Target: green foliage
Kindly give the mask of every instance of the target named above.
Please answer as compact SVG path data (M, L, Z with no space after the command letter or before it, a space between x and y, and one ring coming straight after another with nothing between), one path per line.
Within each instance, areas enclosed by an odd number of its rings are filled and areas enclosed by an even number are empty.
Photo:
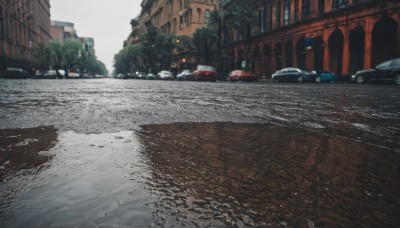
M137 45L126 46L121 50L114 56L114 62L115 74L123 74L132 73L138 71L144 71L149 72L156 73L161 70L165 70L169 69L172 61L172 53L176 46L177 37L168 35L161 33L157 28L153 28L149 28L148 32L141 37L141 43Z
M106 75L108 74L107 70L105 66L101 61L97 60L94 50L90 48L86 51L83 47L82 43L76 40L69 39L62 43L57 41L53 41L47 44L41 43L34 47L33 51L34 59L35 57L39 63L40 61L40 68L43 70L54 69L58 70L63 69L67 72L79 70L81 74L86 73L93 76L93 75L98 74Z
M131 72L135 72L139 70L139 56L141 56L142 51L142 47L138 45L131 45L133 46L128 46L119 51L114 57L114 65L116 75L121 73L124 74Z

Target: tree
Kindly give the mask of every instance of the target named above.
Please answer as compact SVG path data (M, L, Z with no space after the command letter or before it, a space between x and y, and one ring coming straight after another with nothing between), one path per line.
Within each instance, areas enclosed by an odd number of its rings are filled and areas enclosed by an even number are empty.
M86 50L83 49L83 45L79 41L72 39L67 39L64 43L62 47L64 64L64 69L67 76L69 71L71 70L75 70L75 68L78 69L79 67L80 58L82 57L82 53Z
M127 46L125 47L117 53L114 57L114 63L115 73L118 74L126 74L132 72L138 71L139 69L139 59L142 54L142 47L138 45L130 45L132 46Z
M193 35L193 42L196 47L198 54L200 58L200 63L203 64L209 65L213 65L214 60L213 62L215 52L213 50L217 49L216 48L216 42L217 38L215 32L206 27L202 27L204 28L197 29Z
M238 37L243 39L245 43L244 57L247 63L249 62L250 58L250 51L252 43L252 33L255 26L257 20L257 16L252 8L247 4L245 2L239 1L234 7L229 10L224 18L225 24L228 30L235 31L238 35ZM246 68L248 68L249 64L246 64Z
M39 69L43 70L47 70L51 64L52 58L52 51L50 47L44 43L40 43L34 47L32 52L33 58L34 58L36 63L39 65Z
M35 46L33 50L33 54L34 56L40 64L41 70L46 70L53 69L57 71L63 69L67 73L72 70L74 71L78 69L82 73L87 73L90 75L100 74L104 75L107 74L107 70L105 66L101 61L97 60L94 49L89 47L87 50L84 49L82 43L76 40L69 39L62 43L56 41L52 41L49 43L41 43Z
M159 28L152 27L148 29L148 32L141 37L142 56L144 63L147 67L149 72L153 72L154 73L159 70L164 69L169 69L172 61L172 52L175 47L176 40L175 36L166 35L160 32Z

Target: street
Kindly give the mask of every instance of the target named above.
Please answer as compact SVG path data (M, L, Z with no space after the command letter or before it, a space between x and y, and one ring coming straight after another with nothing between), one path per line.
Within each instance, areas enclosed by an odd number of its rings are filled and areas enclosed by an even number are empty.
M0 227L52 227L56 226L75 227L268 227L398 227L400 206L400 88L394 85L386 85L267 83L191 82L102 79L74 80L12 80L0 79L0 195Z

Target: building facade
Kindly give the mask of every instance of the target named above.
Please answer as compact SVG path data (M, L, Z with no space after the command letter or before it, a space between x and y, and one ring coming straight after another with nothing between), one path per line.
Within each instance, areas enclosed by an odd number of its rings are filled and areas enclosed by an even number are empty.
M50 24L50 0L37 0L33 1L29 0L0 0L0 72L5 70L8 67L21 67L26 69L30 69L35 61L31 55L31 50L34 45L39 43L48 42L51 40Z
M131 21L132 31L127 39L124 43L124 46L136 44L140 43L140 37L147 32L149 28L154 27L160 29L161 32L168 35L178 35L192 37L196 30L203 27L207 22L211 14L211 12L217 10L219 5L219 0L143 0L141 3L142 10L140 15ZM197 63L196 55L193 53L186 52L184 53L173 53L173 62L170 69L175 74L184 68L191 68ZM178 39L177 42L181 42Z
M141 24L146 28L151 27L156 27L166 34L171 34L191 36L199 28L203 27L207 20L211 12L217 9L218 4L218 0L143 0L141 4L142 10L139 22Z
M249 0L247 4L256 12L257 18L253 31L250 54L251 69L261 76L270 77L273 72L284 67L292 66L310 70L317 69L323 69L331 71L339 75L347 75L364 68L369 68L383 61L400 56L400 1L384 0ZM234 62L231 67L238 67L245 57L245 42L239 37L235 36L235 32L225 32L231 37L225 37L223 47L233 56ZM238 0L221 0L222 11L226 11L233 7Z
M74 27L74 23L61 21L56 21L52 20L51 23L51 31L52 39L55 40L56 40L62 43L63 42L67 39L78 39L78 36L76 31Z

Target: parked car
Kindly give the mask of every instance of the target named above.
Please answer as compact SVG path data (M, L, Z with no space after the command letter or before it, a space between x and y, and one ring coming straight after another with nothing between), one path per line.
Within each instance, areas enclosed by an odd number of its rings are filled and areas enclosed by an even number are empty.
M147 74L144 72L140 72L138 73L136 78L139 79L146 79Z
M228 77L228 81L229 80L233 82L240 81L256 81L258 80L256 74L252 72L243 70L233 70L235 71L231 71Z
M149 73L146 75L146 79L150 80L154 80L157 79L156 75L152 74L153 73Z
M211 66L205 65L198 65L196 70L194 72L194 80L197 81L211 81L215 82L217 79L217 72L215 68Z
M7 67L9 68L6 68L5 78L12 79L25 79L29 76L28 75L27 71L21 68Z
M292 67L287 67L289 68L284 68L275 72L272 76L272 81L275 82L296 82L300 83L307 82L315 82L316 78L317 78L317 74L312 72Z
M80 74L76 72L69 72L68 74L68 78L79 78L80 76Z
M163 80L173 80L173 76L171 72L169 71L164 70L160 71L157 75L157 78Z
M332 72L327 71L323 70L317 70L312 72L318 75L317 76L315 80L318 83L322 83L326 82L335 83L338 81L338 77Z
M182 81L184 81L193 80L193 76L194 76L193 72L192 72L189 70L183 70L182 72L177 75L177 80Z
M354 82L360 84L371 82L393 82L397 84L398 85L400 85L400 58L396 58L398 59L393 59L382 63L378 65L371 69L360 70L353 75L351 77L352 82Z

